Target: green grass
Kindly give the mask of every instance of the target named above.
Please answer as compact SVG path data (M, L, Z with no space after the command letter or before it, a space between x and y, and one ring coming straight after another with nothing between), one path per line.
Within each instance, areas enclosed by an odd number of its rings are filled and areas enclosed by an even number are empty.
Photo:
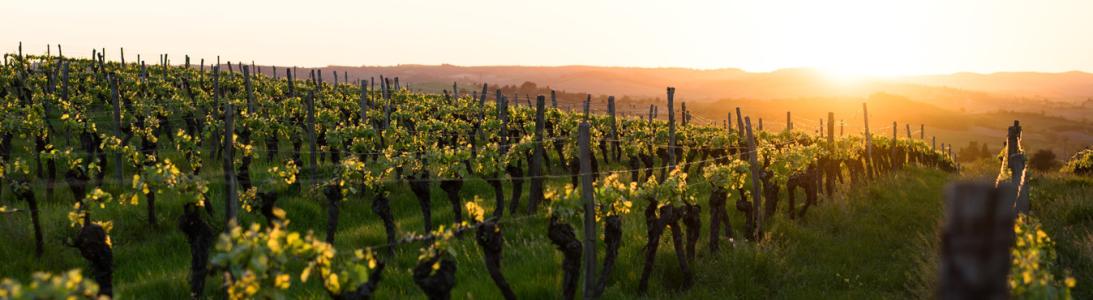
M682 279L669 238L662 241L647 298L665 299L766 298L816 299L843 298L920 298L928 295L934 275L938 221L941 214L941 190L949 175L938 171L910 169L823 201L803 220L790 222L781 210L769 228L768 239L758 244L738 241L735 247L723 247L719 253L711 253L706 246L708 231L708 211L704 211L702 238L699 242L695 286L687 291L678 288ZM114 220L115 292L119 297L173 299L187 296L188 245L175 224L181 209L179 199L167 195L158 200L159 226L148 227L144 208L108 209L94 218ZM6 258L0 266L0 276L26 279L33 270L55 271L87 267L75 249L61 245L72 234L65 215L71 204L68 191L62 191L56 201L42 204L47 253L39 260L33 257L33 238L27 213L0 217L0 257ZM505 275L521 299L557 299L561 287L560 255L546 239L546 221L540 217L529 217L517 222L503 224L505 239L503 266ZM624 218L624 239L614 277L605 293L604 299L634 299L641 267L645 227L639 210ZM481 252L469 234L454 246L458 263L457 284L451 295L459 299L497 299L501 296L485 271ZM351 249L385 243L382 223L370 211L370 202L352 198L343 207L336 247L346 253ZM376 298L383 299L424 296L411 280L410 271L416 261L418 244L400 247L384 274ZM319 200L294 193L278 202L288 213L293 231L313 229L321 236L325 223L325 209ZM392 207L400 233L422 231L420 208L404 183L393 192ZM436 224L451 223L450 206L437 187L433 194L433 213ZM293 292L296 298L327 298L315 280L306 284L294 283ZM492 192L482 180L469 180L462 195L492 199ZM208 295L221 297L219 275L208 279ZM732 209L729 216L738 232L743 227L741 214ZM221 210L220 186L213 186L215 206ZM260 221L254 214L244 214L244 222ZM3 202L11 207L25 208L25 203ZM263 170L269 165L258 163L253 170ZM704 195L699 202L708 209ZM556 186L568 180L550 182ZM705 185L696 185L702 194ZM219 210L215 221L223 217Z
M1078 284L1072 291L1075 299L1093 299L1093 178L1069 175L1055 174L1041 175L1035 173L1031 181L1030 199L1032 203L1032 214L1042 222L1044 231L1055 240L1058 259L1057 265L1074 276Z

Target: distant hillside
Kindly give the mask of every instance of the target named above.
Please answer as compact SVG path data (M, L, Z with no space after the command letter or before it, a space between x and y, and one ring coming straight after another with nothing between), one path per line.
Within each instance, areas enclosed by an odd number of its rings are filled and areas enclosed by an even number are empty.
M1078 72L1054 73L1033 73L1029 72L984 74L966 73L876 79L850 84L834 81L819 72L808 69L787 69L764 73L748 72L737 69L638 68L579 66L540 67L518 66L490 66L468 67L448 65L401 65L384 67L370 66L355 67L343 66L331 66L322 68L329 79L330 71L347 72L351 80L366 79L379 76L400 77L401 81L425 89L437 89L450 86L453 81L465 86L484 83L495 85L518 85L530 81L541 87L548 86L554 89L603 95L628 96L639 98L663 97L665 86L676 86L680 98L695 100L713 100L729 98L762 99L783 99L807 97L866 97L877 92L893 93L928 102L942 101L951 104L953 100L970 101L982 101L1002 99L1044 99L1063 102L1078 103L1093 97L1093 74Z

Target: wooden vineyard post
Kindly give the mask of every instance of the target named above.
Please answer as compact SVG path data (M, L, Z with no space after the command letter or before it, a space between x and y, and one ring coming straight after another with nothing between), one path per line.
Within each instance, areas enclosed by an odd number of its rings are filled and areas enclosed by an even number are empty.
M556 92L553 90L552 89L550 93L551 97L551 107L555 109L557 109L557 103Z
M1030 204L1028 199L1026 158L1021 148L1020 144L1022 129L1018 120L1015 120L1013 126L1008 128L1007 145L1007 161L1011 174L1010 183L1017 188L1017 196L1014 204L1018 212L1023 213L1028 213L1030 208ZM951 154L951 145L949 151Z
M763 120L760 116L760 118L758 118L758 131L763 131L764 129L763 124Z
M920 140L925 140L925 135L924 124L920 124Z
M725 126L727 133L731 133L733 121L732 114L733 113L729 112L727 114L727 118L725 122Z
M867 103L863 103L863 110L864 124L866 147L866 172L870 178L874 175L875 171L875 167L872 158L872 136L869 129L869 124L867 107Z
M614 155L615 160L617 161L621 159L620 143L618 135L616 113L616 105L614 96L608 96L608 109L610 121L610 135L612 148L611 149Z
M761 239L762 227L762 214L759 213L761 206L761 182L760 178L762 171L759 166L757 159L756 141L753 134L750 117L745 117L745 125L747 144L747 157L749 164L749 175L752 185L752 217L755 221L755 226L754 230L751 234L757 242Z
M911 128L909 123L905 123L907 139L910 140L912 139Z
M839 132L839 136L842 137L844 136L845 122L845 120L840 120L840 124L839 125L840 127Z
M113 103L113 112L114 132L115 136L119 141L123 140L121 130L121 121L120 98L118 78L115 77L108 74L107 79L110 84ZM122 161L122 153L119 151L115 151L114 159L116 164L115 169L115 180L119 186L125 186L123 174L124 163ZM124 145L119 145L120 147Z
M359 107L360 111L359 124L363 125L367 123L367 113L368 105L367 100L368 88L367 81L363 80L359 80Z
M828 197L832 196L835 186L835 181L838 173L840 172L839 167L839 162L836 160L829 160L831 165L825 166L826 172L825 176L827 180L826 181L825 190ZM827 130L827 134L826 136L829 153L835 153L834 126L834 112L829 112L828 115Z
M820 118L819 121L819 128L818 132L820 137L823 138L825 129L824 126L824 122L822 118Z
M1015 214L1012 209L1014 186L1008 183L1003 183L996 187L986 182L960 182L948 185L945 194L945 215L941 249L940 282L937 297L944 300L953 299L1009 299L1009 289L1007 281L1011 265L1011 248L1015 240L1014 231Z
M536 100L535 126L534 137L534 144L532 160L529 169L529 176L530 178L528 214L534 213L537 209L538 204L544 200L544 196L542 172L545 149L543 143L543 133L545 126L545 96L539 95Z
M256 112L254 100L254 93L251 78L251 70L249 66L243 65L242 69L244 76L244 85L246 90L247 98L247 114L253 114Z
M668 87L667 90L668 119L669 133L668 156L667 172L671 172L674 168L676 163L675 150L676 152L675 143L675 131L674 101L675 87Z
M225 212L226 218L225 229L226 233L231 231L232 225L236 224L236 217L239 205L238 204L235 177L233 164L234 144L234 114L230 99L224 102L224 116L225 128L223 134L224 143L222 144L224 156L223 161L224 176L226 187L226 195Z
M590 115L590 111L591 95L589 94L587 98L583 104L583 120L587 121Z
M584 288L584 299L595 299L596 273L595 275L596 261L596 238L597 240L595 217L595 202L593 198L593 192L591 168L590 135L590 126L587 121L583 121L579 126L580 169L581 191L581 197L583 202L584 212L584 243L583 247L584 251L584 277L585 281Z
M786 132L787 134L792 132L793 126L791 115L791 111L787 111L786 116Z
M307 127L305 131L307 135L309 147L309 160L308 169L309 167L308 178L309 182L317 178L318 164L317 160L316 133L314 132L315 128L315 118L314 101L315 95L314 91L309 91L306 103L307 114L306 125Z

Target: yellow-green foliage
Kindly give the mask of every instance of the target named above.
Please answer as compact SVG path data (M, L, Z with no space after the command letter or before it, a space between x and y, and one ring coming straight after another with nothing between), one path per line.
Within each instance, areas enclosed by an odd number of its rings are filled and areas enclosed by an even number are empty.
M1083 175L1093 175L1093 148L1087 149L1081 151L1068 160L1062 168L1062 172Z
M1016 298L1039 299L1071 299L1071 290L1076 284L1076 280L1072 277L1059 275L1055 265L1056 258L1054 242L1041 228L1039 221L1027 215L1020 215L1014 227L1016 238L1015 246L1012 251L1012 265L1009 280L1012 295Z
M99 288L97 284L83 277L79 269L74 269L63 273L54 275L46 272L37 272L33 274L31 282L25 285L13 279L5 278L0 282L0 299L99 299L98 292ZM101 296L102 300L110 297Z

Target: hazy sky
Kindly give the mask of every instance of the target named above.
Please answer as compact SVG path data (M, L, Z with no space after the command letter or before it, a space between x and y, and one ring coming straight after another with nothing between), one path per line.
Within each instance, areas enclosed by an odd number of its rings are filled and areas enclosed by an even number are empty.
M12 52L21 40L26 51L43 52L47 44L63 44L66 54L87 56L92 48L108 48L108 59L117 59L118 47L125 47L128 60L140 52L151 63L159 53L169 53L177 64L185 53L197 58L251 61L263 64L311 66L421 64L494 65L588 65L715 68L733 67L755 72L794 67L812 67L843 74L912 74L966 71L985 72L1020 70L1046 71L1093 70L1093 0L883 1L802 0L798 1L606 1L580 0L520 1L466 0L431 1L415 0L352 1L166 1L10 0L0 20L0 49Z

